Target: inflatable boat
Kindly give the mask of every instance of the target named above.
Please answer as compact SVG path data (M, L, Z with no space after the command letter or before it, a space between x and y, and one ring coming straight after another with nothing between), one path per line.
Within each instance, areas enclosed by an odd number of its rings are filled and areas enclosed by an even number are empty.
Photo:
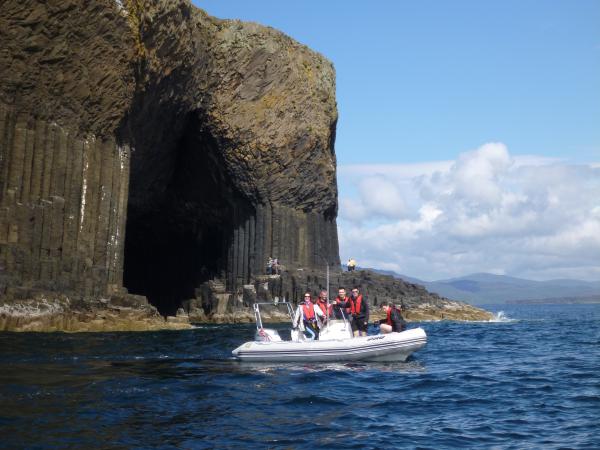
M277 330L263 327L260 309L260 305L274 305L270 303L255 303L254 309L257 326L254 341L247 342L241 345L232 352L234 357L243 361L272 362L318 362L369 361L404 361L414 352L425 346L427 339L425 331L421 328L416 328L397 333L381 334L357 337L353 337L349 321L342 314L342 319L330 320L320 331L318 340L308 340L301 331L292 329L290 333L291 340L283 340ZM285 306L293 324L293 312L291 304L287 302L280 302L277 306Z

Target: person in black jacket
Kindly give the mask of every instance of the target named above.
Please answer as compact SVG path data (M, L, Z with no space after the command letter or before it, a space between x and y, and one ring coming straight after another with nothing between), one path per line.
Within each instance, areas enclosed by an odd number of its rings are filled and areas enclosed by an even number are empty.
M352 304L353 332L355 336L367 336L367 331L369 316L368 300L360 293L358 287L354 287L351 292L351 296L350 300Z
M382 309L386 312L386 318L380 321L380 332L384 334L392 332L400 332L406 330L406 323L403 318L401 312L401 308L397 308L392 302L382 305Z

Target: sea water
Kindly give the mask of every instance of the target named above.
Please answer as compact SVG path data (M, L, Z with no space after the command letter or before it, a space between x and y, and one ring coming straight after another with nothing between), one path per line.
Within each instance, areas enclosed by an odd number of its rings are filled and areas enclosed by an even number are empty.
M203 326L192 330L137 333L93 333L70 334L0 333L0 448L384 448L545 448L600 448L600 305L496 306L498 320L488 323L426 322L420 324L428 334L428 345L404 363L274 364L248 364L231 360L231 349L254 337L251 325Z

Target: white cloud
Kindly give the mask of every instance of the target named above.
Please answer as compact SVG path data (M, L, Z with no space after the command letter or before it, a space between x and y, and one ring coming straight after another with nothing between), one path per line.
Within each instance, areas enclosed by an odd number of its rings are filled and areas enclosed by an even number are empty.
M501 176L513 164L506 148L503 144L492 143L486 144L476 151L461 154L457 163L452 166L448 180L454 188L453 193L455 197L484 204L495 204L502 200L502 190L498 183Z
M374 175L363 178L357 178L352 181L353 186L357 191L358 199L350 198L340 198L340 216L351 221L360 222L367 220L401 218L405 213L405 206L402 195L400 186L387 177L383 176L372 176Z
M340 246L343 260L349 256L357 257L360 265L389 269L425 279L437 279L484 271L542 279L555 276L566 276L585 279L600 279L600 167L596 164L576 165L560 159L531 156L512 157L503 143L488 143L473 151L461 154L456 160L421 164L346 166L340 168L338 175L340 187Z
M361 197L368 206L368 210L390 218L401 217L404 211L404 203L399 188L391 181L385 178L371 176L361 181L359 186Z

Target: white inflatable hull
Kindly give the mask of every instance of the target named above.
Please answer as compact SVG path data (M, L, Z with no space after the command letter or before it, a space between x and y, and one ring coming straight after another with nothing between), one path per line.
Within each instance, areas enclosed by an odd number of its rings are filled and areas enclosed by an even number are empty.
M232 351L233 356L244 361L277 362L284 362L367 361L404 361L414 352L425 346L427 338L425 331L421 328L416 328L397 333L393 333L343 339L321 340L297 342L288 341L266 342L247 342Z

